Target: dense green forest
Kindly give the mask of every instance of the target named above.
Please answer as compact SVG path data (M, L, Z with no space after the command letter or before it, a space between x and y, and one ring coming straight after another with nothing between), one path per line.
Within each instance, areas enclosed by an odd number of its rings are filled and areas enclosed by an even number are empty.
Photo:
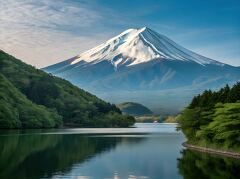
M13 128L18 127L18 128L22 127L26 128L37 127L41 128L48 127L55 127L60 126L62 122L62 118L53 110L47 109L46 107L38 105L33 103L29 100L12 85L4 76L0 74L0 124L1 128Z
M53 76L24 63L17 59L0 50L0 73L1 77L0 104L0 128L36 128L64 126L77 127L126 127L132 125L134 122L134 118L127 115L122 115L120 110L113 104L107 103L93 95L73 85L69 82L58 77Z
M180 125L182 130L186 136L189 143L204 146L223 149L228 150L240 151L240 84L239 82L230 88L228 85L218 91L214 91L208 90L203 92L202 94L195 97L193 99L189 106L184 110L179 118Z

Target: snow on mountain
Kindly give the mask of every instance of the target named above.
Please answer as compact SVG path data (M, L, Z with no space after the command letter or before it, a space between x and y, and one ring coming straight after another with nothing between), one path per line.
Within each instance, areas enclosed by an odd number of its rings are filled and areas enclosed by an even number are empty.
M72 58L45 68L43 70L66 79L78 86L95 94L109 102L120 103L126 101L131 101L140 103L146 105L152 109L160 107L163 112L171 109L177 109L181 110L191 99L195 95L206 89L216 89L222 87L228 83L229 85L233 84L240 79L240 68L224 64L195 53L177 44L165 36L158 33L148 28L144 27L139 29L129 29L100 45Z
M155 59L159 60L164 59L172 60L191 61L198 63L202 65L214 63L214 64L223 65L223 64L197 54L182 47L166 37L166 36L158 34L158 33L146 27L138 29L129 29L123 32L117 36L96 47L89 50L77 56L75 60L70 63L71 65L76 64L81 61L90 62L94 64L98 63L104 60L110 61L115 68L122 65L129 66L151 61Z

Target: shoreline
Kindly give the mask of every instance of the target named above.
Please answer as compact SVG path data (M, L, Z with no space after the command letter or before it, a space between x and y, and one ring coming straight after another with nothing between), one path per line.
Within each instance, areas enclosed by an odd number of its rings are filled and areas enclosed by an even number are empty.
M238 159L240 159L240 153L236 152L227 151L214 149L210 148L202 147L189 144L188 145L185 141L182 145L188 149L201 152L212 154L224 156L233 158Z

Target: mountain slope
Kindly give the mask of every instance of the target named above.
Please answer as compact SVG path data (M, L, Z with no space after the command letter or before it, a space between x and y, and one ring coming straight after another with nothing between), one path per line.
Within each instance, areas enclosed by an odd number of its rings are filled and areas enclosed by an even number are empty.
M188 61L195 62L202 65L210 64L223 65L222 63L215 61L197 54L182 47L177 44L163 35L159 34L152 30L146 27L138 29L129 29L123 32L117 36L96 47L89 50L85 52L62 63L58 64L58 69L60 66L64 66L75 65L73 66L85 65L88 63L95 64L99 63L103 61L108 61L116 68L123 66L129 66L148 62L154 59L163 59L184 61ZM50 70L50 66L48 69ZM54 70L54 68L51 69Z
M62 118L55 111L48 109L43 106L37 105L33 103L29 100L10 83L4 76L0 74L0 128L39 128L56 127L60 126L62 122Z
M141 115L147 115L152 114L152 111L145 106L144 106L141 104L133 102L123 102L125 103L121 103L117 105L122 112L130 115L140 116Z
M177 108L182 108L190 100L193 95L200 92L204 89L216 89L221 87L227 83L232 84L240 79L240 68L221 63L217 61L210 59L186 49L177 44L165 36L145 27L140 29L130 29L98 46L70 59L45 68L43 70L71 81L71 82L100 96L104 99L114 102L129 101L136 101L151 107L161 106L163 109L165 105L163 99L158 97L162 90L176 90L176 95L173 100L183 93L180 91L192 90L185 99L182 99ZM149 104L151 96L143 102L141 93L149 92L155 96L155 104ZM132 92L126 96L121 94ZM135 98L128 99L134 95ZM121 99L115 97L122 96Z
M131 125L134 121L131 117L127 116L123 116L118 108L114 105L107 103L93 95L73 85L69 82L61 78L55 77L22 62L7 54L0 50L0 72L22 93L30 100L34 103L39 105L43 105L48 108L52 110L56 110L58 114L62 116L64 126L74 126L83 127L87 126L96 127L107 127L111 126L115 127Z

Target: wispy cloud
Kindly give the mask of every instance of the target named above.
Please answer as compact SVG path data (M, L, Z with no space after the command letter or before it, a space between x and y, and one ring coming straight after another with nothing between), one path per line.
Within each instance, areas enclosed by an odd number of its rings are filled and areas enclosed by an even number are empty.
M20 58L29 63L36 65L37 67L41 67L51 63L55 63L61 59L65 59L77 54L80 52L96 45L106 38L104 34L98 35L92 35L88 37L79 33L77 33L78 29L87 28L91 26L102 18L100 14L83 5L74 6L74 3L68 3L64 1L59 1L45 0L41 1L21 0L1 0L0 5L0 48Z
M1 0L1 12L0 10L1 15L0 17L1 23L8 24L22 25L30 27L49 28L55 29L55 28L59 29L63 29L69 26L73 28L79 27L85 27L90 25L101 19L101 15L82 4L77 6L69 1L61 1L43 0L39 1L25 0Z

